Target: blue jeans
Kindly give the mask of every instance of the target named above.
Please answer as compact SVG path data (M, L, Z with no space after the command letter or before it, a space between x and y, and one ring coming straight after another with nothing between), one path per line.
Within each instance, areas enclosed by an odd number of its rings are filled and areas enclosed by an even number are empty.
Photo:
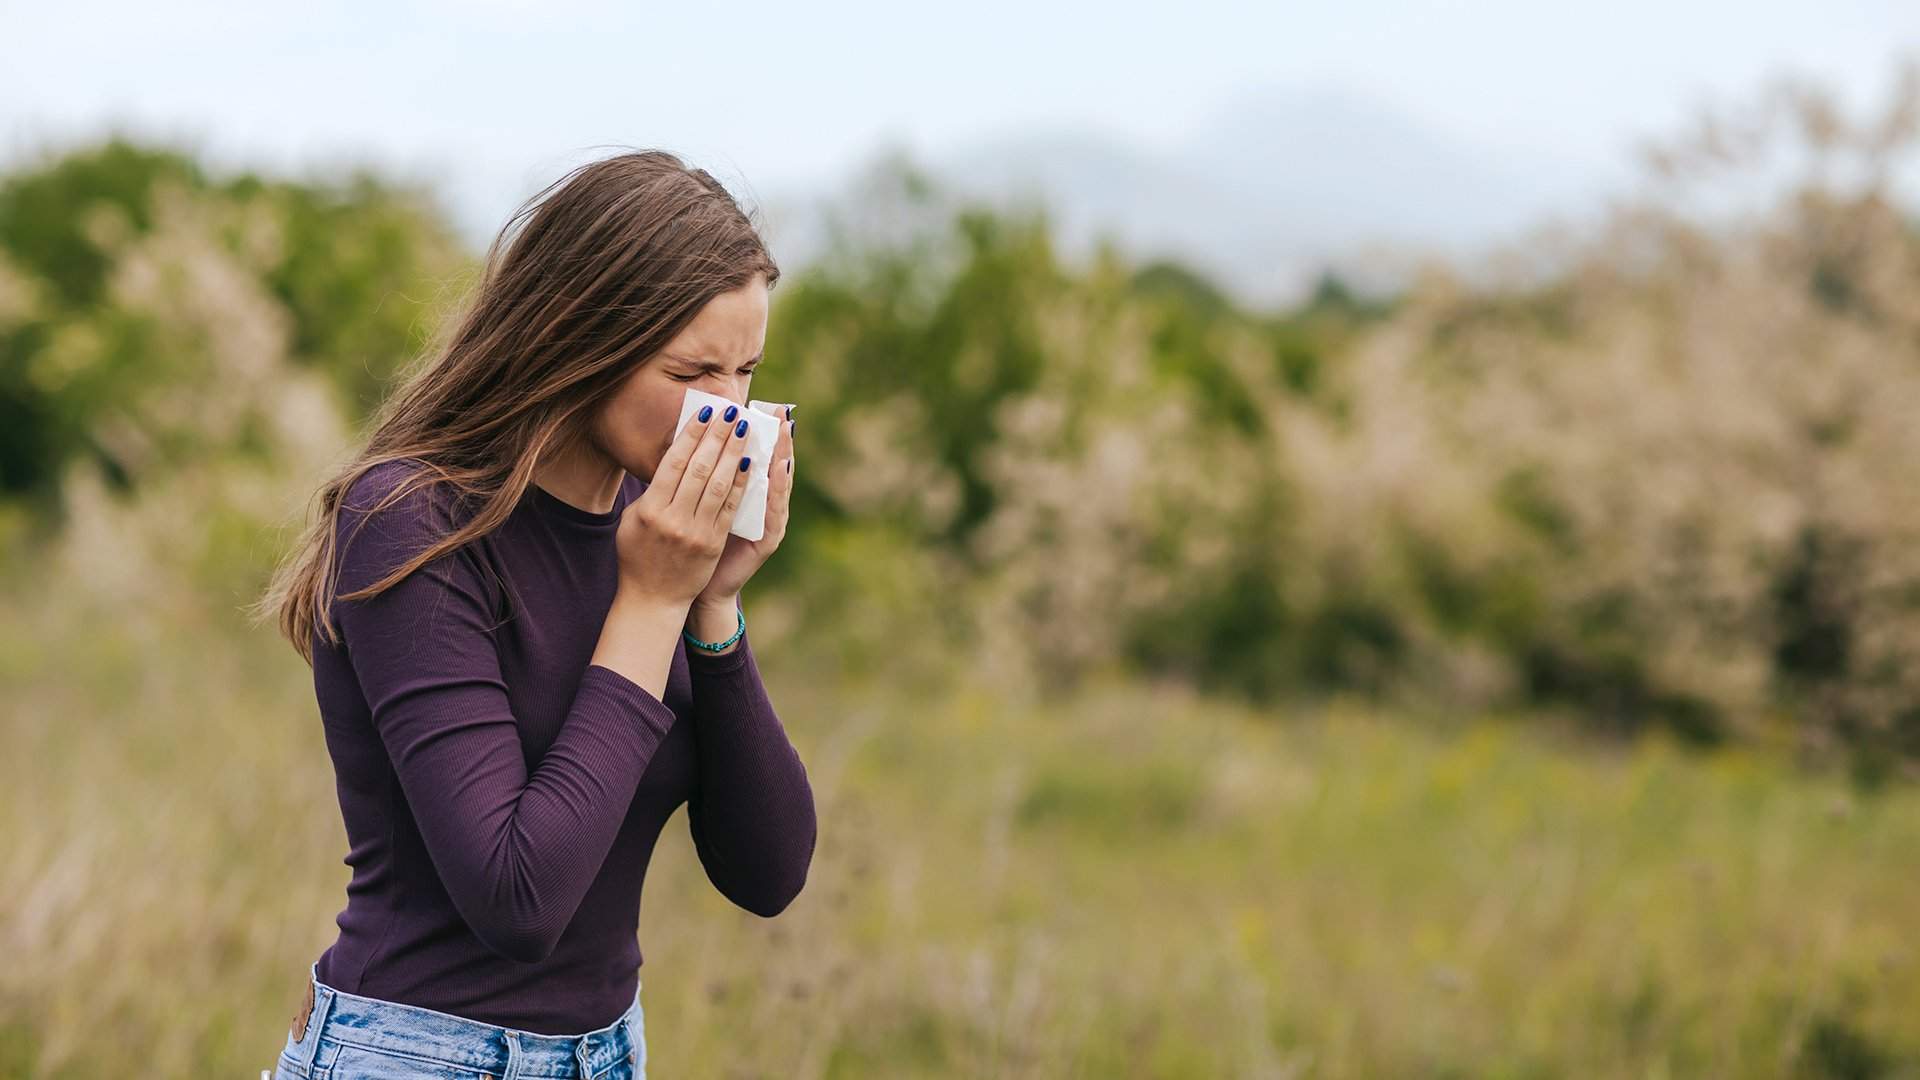
M420 1007L344 993L319 981L316 961L310 971L312 999L303 1034L296 1038L297 1017L273 1073L262 1072L263 1080L554 1080L645 1080L644 1014L638 989L628 1012L608 1026L579 1035L563 1036L522 1032Z

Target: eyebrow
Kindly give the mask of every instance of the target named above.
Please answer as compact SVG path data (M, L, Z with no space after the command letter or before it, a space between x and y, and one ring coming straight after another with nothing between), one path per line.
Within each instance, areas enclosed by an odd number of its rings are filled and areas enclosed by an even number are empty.
M720 372L725 370L725 365L717 362L697 360L668 353L669 358L698 368L704 371ZM748 364L755 364L762 360L764 353L763 349L740 366L744 367Z

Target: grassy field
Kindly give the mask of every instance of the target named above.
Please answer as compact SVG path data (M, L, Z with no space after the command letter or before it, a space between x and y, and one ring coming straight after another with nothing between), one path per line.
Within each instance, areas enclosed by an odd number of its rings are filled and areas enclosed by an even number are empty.
M1055 703L829 683L764 655L771 692L810 767L823 827L809 887L784 916L770 922L730 907L708 886L677 814L651 871L641 931L653 1076L1663 1077L1916 1075L1920 1056L1920 793L1895 788L1867 795L1751 751L1699 756L1655 739L1628 746L1588 744L1534 718L1386 718L1349 702L1262 714L1159 688L1116 683ZM306 670L284 646L198 612L150 601L114 617L83 604L24 601L0 612L7 754L0 756L0 944L0 1077L251 1076L277 1054L308 964L330 940L346 877L343 835Z

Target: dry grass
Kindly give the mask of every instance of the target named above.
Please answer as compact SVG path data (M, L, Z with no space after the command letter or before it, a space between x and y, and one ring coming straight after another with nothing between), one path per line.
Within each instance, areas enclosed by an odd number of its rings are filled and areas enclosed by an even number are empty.
M1920 1067L1920 890L1909 871L1920 842L1920 793L1898 790L1867 798L1750 749L1697 757L1657 738L1623 746L1590 745L1539 722L1380 717L1354 704L1259 714L1136 683L1101 684L1052 704L973 688L935 695L792 669L775 641L762 646L773 694L808 763L822 811L822 840L807 891L772 922L729 907L706 883L677 815L652 866L641 928L650 1053L661 1076L887 1076L1870 1075L1877 1065ZM0 1076L248 1075L276 1054L306 966L329 941L346 877L332 779L303 668L289 651L190 601L109 620L21 584L0 623L0 657L9 687L0 823L14 839L1 862Z

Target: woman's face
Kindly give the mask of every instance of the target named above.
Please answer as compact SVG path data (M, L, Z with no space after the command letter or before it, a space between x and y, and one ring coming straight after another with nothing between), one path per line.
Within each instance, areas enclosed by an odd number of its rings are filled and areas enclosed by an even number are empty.
M655 355L642 363L600 408L591 425L595 445L627 471L650 483L674 438L685 390L692 387L724 397L746 408L751 378L764 347L768 317L768 289L763 274L737 289L717 295L705 305L691 323Z

